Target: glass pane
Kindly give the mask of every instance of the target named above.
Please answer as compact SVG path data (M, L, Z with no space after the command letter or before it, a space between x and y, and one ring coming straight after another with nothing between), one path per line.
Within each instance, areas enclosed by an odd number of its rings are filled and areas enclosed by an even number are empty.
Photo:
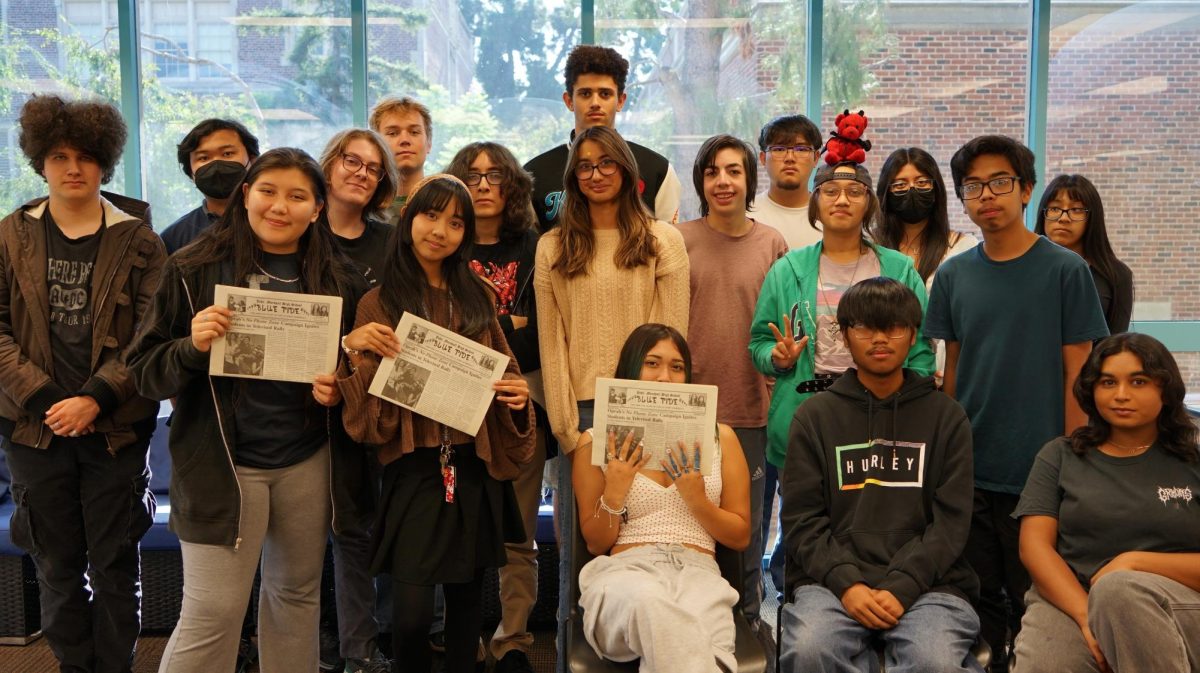
M865 110L870 122L865 136L874 143L866 164L875 177L887 156L897 148L915 146L928 150L938 161L947 184L951 184L949 158L964 142L977 135L995 132L1023 140L1025 133L1025 96L1028 67L1028 31L1031 11L1029 1L998 3L982 0L959 0L936 4L874 0L827 0L825 12L822 133L832 132L836 115L844 109ZM978 230L952 199L949 210L952 227L978 235Z
M753 0L695 0L596 0L596 43L613 47L630 60L631 70L627 85L628 100L616 123L621 134L668 157L684 185L680 220L693 219L699 215L699 201L689 179L696 154L703 140L718 133L731 133L755 145L761 125L777 114L803 108L806 6L799 2L782 3Z
M504 144L523 162L566 139L572 127L570 113L563 107L561 69L568 50L579 41L579 0L373 0L368 3L369 107L385 96L412 96L430 108L433 119L433 147L426 164L427 171L444 169L460 146L486 138Z
M265 0L252 8L225 0L139 0L143 109L142 143L145 192L155 211L154 224L160 231L182 215L198 206L203 198L181 168L176 157L176 145L197 122L210 117L233 118L246 124L259 138L261 151L280 146L297 146L317 157L331 133L352 123L351 98L349 0Z
M55 93L69 99L92 97L120 105L120 78L115 5L108 2L64 0L60 15L55 6L42 3L6 3L5 23L0 24L0 184L0 217L27 201L46 194L45 182L29 165L19 146L20 129L17 124L21 107L32 94ZM121 193L124 182L122 167L118 165L113 180L102 189Z
M1132 2L1114 6L1053 2L1049 83L1049 113L1046 181L1060 174L1082 174L1095 184L1104 205L1106 229L1116 256L1132 269L1135 281L1134 320L1200 320L1200 267L1195 263L1197 238L1194 213L1200 202L1196 187L1200 163L1194 140L1200 133L1200 119L1196 115L1200 68L1200 1L1168 3ZM1191 391L1200 390L1200 352L1176 353Z

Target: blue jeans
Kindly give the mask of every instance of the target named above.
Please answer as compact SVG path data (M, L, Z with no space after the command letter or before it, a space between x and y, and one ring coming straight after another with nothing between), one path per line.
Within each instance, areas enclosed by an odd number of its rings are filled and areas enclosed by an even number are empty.
M878 641L884 645L884 659L888 673L984 673L970 651L979 631L979 618L967 601L949 594L932 592L923 595L911 605L893 629L880 631L868 629L848 615L839 599L823 586L807 585L796 588L794 600L784 607L780 670L789 673L875 673L881 669L875 646Z
M587 457L566 457L576 447L560 447L559 466L554 497L554 504L557 515L557 526L556 533L560 565L558 577L559 593L556 644L558 654L556 668L559 673L566 673L566 621L575 602L574 591L576 580L573 574L573 561L571 550L575 535L576 518L571 463L572 458L588 460ZM594 400L578 401L579 431L583 432L592 427L594 419Z

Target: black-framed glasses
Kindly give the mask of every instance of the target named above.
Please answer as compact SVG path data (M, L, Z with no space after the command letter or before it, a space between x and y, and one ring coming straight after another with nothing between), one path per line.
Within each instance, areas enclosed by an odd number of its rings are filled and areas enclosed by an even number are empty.
M613 176L619 169L619 164L614 160L610 158L606 158L594 164L587 162L581 162L574 168L574 174L578 180L587 180L592 178L597 170L603 176Z
M824 199L836 200L843 192L849 201L860 202L867 198L868 191L866 187L858 183L854 183L844 187L828 183L825 183L817 189Z
M973 200L981 197L985 185L994 196L1004 195L1013 192L1020 178L1016 176L1005 176L992 179L985 182L979 182L965 183L957 187L958 195L965 200Z
M376 164L368 164L364 162L358 157L352 154L344 153L341 158L343 167L352 174L357 172L361 169L365 169L366 175L376 181L380 180L384 173L382 167Z
M933 189L935 184L932 179L925 177L921 177L911 181L896 181L891 183L888 188L890 193L898 195L906 194L911 189L915 189L920 192L927 192Z
M772 145L767 147L767 153L781 157L786 156L789 152L798 155L809 153L816 151L814 147L806 145L796 145L792 146L782 145Z
M1078 222L1087 220L1090 211L1086 208L1071 208L1065 209L1053 206L1042 209L1047 221L1059 221L1065 213L1068 216L1069 220Z
M883 332L889 340L898 340L904 338L910 334L910 326L899 324L893 324L884 330L868 327L861 323L855 323L848 328L849 334L857 340L864 341L873 339L876 333Z
M496 170L485 173L468 172L466 176L465 183L469 186L478 186L482 180L486 179L487 183L494 186L501 184L504 176L501 171Z

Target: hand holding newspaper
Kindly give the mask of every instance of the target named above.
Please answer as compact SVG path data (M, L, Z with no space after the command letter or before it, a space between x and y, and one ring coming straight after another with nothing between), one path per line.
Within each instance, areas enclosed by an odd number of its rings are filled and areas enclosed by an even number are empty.
M231 327L225 335L212 341L209 370L210 375L306 383L312 383L316 375L333 373L337 366L342 308L342 297L280 292L216 285L213 302L232 310Z
M472 436L477 434L494 396L492 384L501 379L509 363L509 357L470 339L409 313L404 313L395 333L403 340L397 357L383 359L369 389L369 393Z
M594 429L591 462L598 467L607 463L607 435L609 431L616 431L618 447L631 430L635 441L644 440L644 450L652 456L645 469L662 470L660 460L665 459L667 447L676 448L682 439L689 450L699 441L701 448L701 473L706 476L711 474L716 444L717 387L709 385L664 383L634 380L598 378L596 382Z

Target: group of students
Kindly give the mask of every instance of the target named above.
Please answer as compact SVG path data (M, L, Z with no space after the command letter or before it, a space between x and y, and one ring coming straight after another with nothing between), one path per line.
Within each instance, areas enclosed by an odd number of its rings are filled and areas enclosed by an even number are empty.
M773 585L783 591L782 670L874 670L880 644L889 670L979 670L969 648L981 637L1002 667L1014 642L1017 671L1200 671L1200 456L1177 365L1158 341L1124 332L1132 305L1132 276L1108 245L1100 196L1083 176L1062 176L1046 187L1034 234L1023 223L1036 180L1032 153L1011 138L979 136L952 157L953 191L984 240L949 230L947 190L935 159L920 148L897 149L885 162L878 187L862 164L821 165L819 129L799 114L775 119L760 134L758 151L728 134L705 140L691 169L702 217L677 224L680 180L664 157L623 139L612 126L624 102L628 64L611 48L580 46L567 59L564 102L577 121L570 141L522 165L503 145L480 141L460 149L443 174L423 174L434 128L427 110L412 98L381 100L366 128L336 133L318 160L294 148L264 151L246 127L228 120L205 120L179 143L179 162L206 200L158 236L150 227L147 204L104 192L125 140L120 114L108 104L35 96L22 108L20 145L50 191L0 222L0 433L13 474L13 541L34 556L41 584L44 633L63 671L129 671L138 631L138 541L153 521L146 455L159 400L171 399L171 529L181 538L184 604L160 671L233 671L256 569L262 573L256 640L261 671L429 671L432 644L444 649L449 672L473 671L479 654L483 570L500 566L503 619L489 645L499 671L530 671L528 617L536 597L535 526L544 475L554 484L560 558L560 655L573 578L569 548L577 529L596 556L578 575L585 638L603 656L651 670L735 670L732 608L739 607L762 634L763 544L776 481L781 491L781 543L772 561ZM208 376L210 347L230 329L231 311L213 300L216 284L342 297L342 353L337 370L302 384ZM478 435L471 437L367 393L381 360L401 348L393 328L407 311L513 356ZM604 377L718 384L717 470L701 475L692 446L674 445L658 470L633 439L593 431L595 379ZM731 586L713 558L718 544L745 554L745 576ZM333 533L336 601L321 609L322 559ZM335 625L340 646L327 662L320 633ZM603 441L606 465L571 457ZM440 636L430 639L439 594L444 604ZM448 465L457 477L453 499L442 476ZM760 162L770 185L756 200ZM392 632L390 662L376 640Z

